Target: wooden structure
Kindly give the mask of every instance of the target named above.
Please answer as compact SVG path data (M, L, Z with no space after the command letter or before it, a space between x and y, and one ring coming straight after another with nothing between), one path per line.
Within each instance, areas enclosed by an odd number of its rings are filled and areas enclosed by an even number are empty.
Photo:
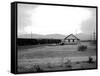
M80 43L80 39L79 39L75 36L72 34L68 35L68 36L63 39L65 40L62 40L62 42L63 44L72 45Z

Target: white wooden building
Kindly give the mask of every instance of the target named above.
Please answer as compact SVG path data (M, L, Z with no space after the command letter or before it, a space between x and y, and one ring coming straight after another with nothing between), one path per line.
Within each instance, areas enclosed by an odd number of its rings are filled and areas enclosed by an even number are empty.
M63 44L72 45L80 43L80 39L79 39L75 36L72 34L69 35L62 40L62 42Z

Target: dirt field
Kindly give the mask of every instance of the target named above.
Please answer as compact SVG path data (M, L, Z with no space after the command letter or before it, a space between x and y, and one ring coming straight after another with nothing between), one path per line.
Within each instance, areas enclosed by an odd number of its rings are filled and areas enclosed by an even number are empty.
M18 72L35 72L49 71L62 70L77 69L95 68L96 68L96 46L91 44L88 42L82 42L82 45L86 45L87 47L88 48L84 51L78 51L78 45L62 45L64 46L58 45L38 45L26 46L22 46L18 47ZM93 61L90 63L89 61L88 63L90 55L92 57ZM38 68L38 71L37 70Z

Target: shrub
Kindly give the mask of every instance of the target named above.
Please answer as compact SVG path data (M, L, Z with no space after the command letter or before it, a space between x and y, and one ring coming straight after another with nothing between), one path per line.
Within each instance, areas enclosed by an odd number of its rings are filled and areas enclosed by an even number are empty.
M43 72L43 70L44 69L40 68L41 67L37 64L33 65L25 66L21 65L23 66L18 66L18 72Z
M94 63L93 58L91 57L89 57L88 63Z
M79 46L78 47L78 51L85 51L87 48L87 46L83 45Z
M76 64L80 64L79 60L78 62L77 60Z
M64 43L60 43L60 45L64 45Z
M40 68L40 66L36 64L34 66L34 72L42 72L43 70L44 69Z
M72 64L71 60L68 59L67 62L64 63L66 68L72 68Z

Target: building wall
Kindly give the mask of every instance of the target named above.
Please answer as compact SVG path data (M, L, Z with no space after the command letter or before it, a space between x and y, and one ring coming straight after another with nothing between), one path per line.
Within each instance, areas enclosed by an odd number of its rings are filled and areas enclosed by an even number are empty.
M75 38L73 42L73 39L66 39L65 41L64 39L64 44L77 44L78 42L77 38L76 40Z

